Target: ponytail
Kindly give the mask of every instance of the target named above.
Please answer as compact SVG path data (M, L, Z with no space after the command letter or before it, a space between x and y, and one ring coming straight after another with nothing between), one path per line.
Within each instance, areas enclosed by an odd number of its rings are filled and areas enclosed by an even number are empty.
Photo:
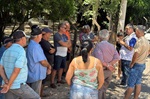
M93 45L91 41L90 40L86 40L82 42L81 49L81 54L83 62L86 63L88 59L88 54L91 50L93 47Z
M88 55L87 48L83 48L81 51L81 54L83 62L86 63L87 61Z

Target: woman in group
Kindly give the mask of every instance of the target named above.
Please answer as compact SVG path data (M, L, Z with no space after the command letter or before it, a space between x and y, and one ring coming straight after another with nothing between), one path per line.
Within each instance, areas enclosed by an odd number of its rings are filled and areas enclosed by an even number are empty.
M104 77L102 64L99 59L96 58L92 56L91 55L90 57L93 46L92 42L88 40L86 40L82 42L81 49L81 56L74 58L70 64L69 69L67 73L66 78L67 84L71 86L70 93L70 99L98 99L98 91L102 86L104 82Z

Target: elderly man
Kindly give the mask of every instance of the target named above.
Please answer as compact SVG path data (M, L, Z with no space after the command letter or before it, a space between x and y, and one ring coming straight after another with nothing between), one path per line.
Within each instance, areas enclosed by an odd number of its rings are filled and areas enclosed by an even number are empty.
M93 56L94 56L100 60L101 60L102 64L103 64L104 72L105 79L104 83L102 87L99 91L99 99L106 99L106 94L105 96L107 88L108 87L112 77L112 72L115 70L114 65L120 58L118 53L114 46L115 45L110 44L108 41L110 35L108 30L104 29L103 31L102 29L99 33L100 42L98 43L97 44L95 48L94 47Z
M134 99L138 99L139 93L140 95L141 87L142 74L145 68L145 65L146 59L149 54L150 49L150 45L148 41L144 36L144 31L142 27L138 26L137 26L135 30L136 30L135 33L138 38L138 39L135 45L134 50L134 54L132 60L130 64L130 71L128 81L128 87L125 93L125 95L124 99L129 99L131 94L134 91L132 90L136 90L134 92Z
M27 52L28 68L29 69L27 83L29 83L29 84L33 90L39 94L39 96L41 92L42 80L46 78L46 71L49 75L51 71L51 65L48 63L43 51L39 43L41 40L42 36L42 32L40 28L36 25L35 25L31 27L32 31L31 32L31 38L27 48Z
M26 83L28 72L27 63L26 54L24 48L23 48L26 44L26 36L24 32L19 30L13 34L14 44L4 52L3 57L2 55L1 63L0 63L2 67L1 68L1 72L0 72L3 78L8 78L8 82L5 81L5 86L4 84L2 91L1 89L1 93L6 93L5 95L5 99L19 99L17 98L26 99L40 99L40 97L33 89L29 87ZM7 74L5 75L4 76L4 71Z
M49 41L52 34L53 33L51 29L50 31L50 29L46 27L42 29L42 38L39 44L40 44L42 48L47 59L47 60L51 66L53 66L54 58L55 48L54 47ZM43 86L44 85L46 81L48 80L46 79L50 76L48 74L47 77L42 81ZM42 85L41 92L41 96L44 96L46 95L43 95L43 90L44 86L43 87Z
M51 88L56 88L56 85L54 84L54 80L58 69L58 79L57 83L61 84L65 84L64 83L61 79L63 71L66 66L66 57L68 48L72 46L71 45L70 39L69 41L67 37L64 33L66 32L66 25L64 23L60 23L58 27L58 33L55 33L54 38L54 45L56 49L56 52L54 58L54 65L51 78Z
M128 78L129 70L129 66L131 62L133 55L134 51L133 48L136 42L137 37L136 36L133 30L133 26L131 24L127 24L125 28L126 30L127 36L123 39L125 40L120 40L119 43L121 44L120 55L121 59L121 63L122 77L123 75L122 79L121 84L122 85L126 86L126 83Z

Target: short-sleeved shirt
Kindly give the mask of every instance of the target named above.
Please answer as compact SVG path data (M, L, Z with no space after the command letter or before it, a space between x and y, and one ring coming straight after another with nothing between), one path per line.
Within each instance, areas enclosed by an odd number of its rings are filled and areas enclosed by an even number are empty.
M89 40L90 40L94 39L95 35L94 33L90 32L89 34L85 33L84 32L81 38L82 41Z
M40 43L41 46L47 59L47 60L51 66L52 66L52 65L54 61L54 54L53 52L52 54L48 52L52 49L50 48L54 48L55 47L51 45L50 42L47 41L42 38L41 42Z
M56 49L56 54L54 55L56 55L58 51L57 48L58 47L63 47L63 46L59 44L59 41L67 42L68 39L66 35L64 34L60 35L62 34L56 33L55 32L54 39L54 45ZM62 53L67 53L67 50L64 52ZM64 48L66 48L65 46Z
M59 43L59 41L67 42L68 39L66 35L64 34L60 35L62 34L56 33L55 32L54 39L54 46L57 47L61 46Z
M120 55L121 59L131 61L134 53L134 50L131 51L126 48L125 46L121 46L120 53ZM127 36L126 35L125 43L131 47L134 47L136 43L137 38L134 32L133 33Z
M93 51L92 55L97 58L101 60L101 62L104 62L109 63L114 60L119 60L120 58L118 53L114 46L115 45L113 45L107 41L102 41L98 43L97 42L96 46Z
M10 89L17 89L21 87L19 86L23 83L26 83L28 71L27 64L26 54L24 48L18 44L13 44L12 46L5 51L1 59L1 63L0 63L4 68L6 75L8 78L9 80L13 72L14 68L19 68L21 69L17 77L14 81Z
M150 47L149 41L143 36L144 37L141 37L138 39L134 48L134 51L138 53L138 54L137 58L135 62L140 64L144 64L146 61L146 59L149 53Z
M46 60L46 58L42 49L42 48L39 43L35 42L34 40L30 40L30 43L28 44L27 51L27 58L28 62L27 62L29 73L28 71L28 76L27 83L31 83L36 82L36 81L45 79L46 75L47 68L41 65L40 62L40 61L45 60Z

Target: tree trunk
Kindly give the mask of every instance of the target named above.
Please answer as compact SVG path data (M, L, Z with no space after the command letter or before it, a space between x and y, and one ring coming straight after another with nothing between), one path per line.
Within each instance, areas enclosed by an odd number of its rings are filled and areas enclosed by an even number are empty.
M100 26L97 21L97 18L99 5L100 0L95 0L95 4L93 4L93 14L92 18L93 16L92 20L92 24L91 31L94 31L95 25L97 26L97 30L100 31Z
M127 2L127 0L121 0L121 6L120 4L121 8L120 6L120 12L118 26L117 31L119 32L120 31L124 31L125 20L126 16Z

